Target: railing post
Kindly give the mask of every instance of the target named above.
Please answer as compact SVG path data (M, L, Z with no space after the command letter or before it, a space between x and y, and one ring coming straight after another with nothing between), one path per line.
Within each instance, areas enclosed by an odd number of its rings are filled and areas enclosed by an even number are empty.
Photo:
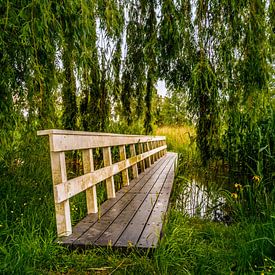
M150 167L151 165L151 157L148 157L147 160L147 166ZM150 143L151 142L147 141L146 146L146 150L149 151L150 151Z
M166 140L164 140L163 143L163 145L167 145L166 142ZM167 149L164 149L164 156L167 152Z
M138 172L137 163L135 163L132 167L133 176L134 178L138 177ZM131 157L137 156L136 155L136 153L135 144L130 144L130 151Z
M164 141L162 139L160 142L160 146L163 146L164 145ZM164 150L161 150L160 153L161 158L164 154Z
M151 141L150 140L149 145L150 150L153 150L154 149L153 145L153 141ZM151 166L154 162L154 155L150 156L150 158Z
M145 163L143 159L140 163L141 168L141 172L144 172L145 170ZM141 143L138 144L139 150L139 154L142 154L143 152L143 144Z
M155 149L156 147L156 141L153 141L152 144L152 148ZM153 161L156 162L157 160L156 152L153 156Z
M88 214L93 213L97 213L98 211L97 200L96 185L94 185L86 190L86 196L87 210ZM84 173L89 173L94 171L93 151L91 150L93 149L86 149L88 150L83 150L83 165Z
M106 179L106 183L107 195L108 198L115 198L115 192L114 179L112 175L110 178ZM109 147L104 147L103 150L103 156L104 164L105 166L109 166L112 165L111 148Z
M69 236L72 232L71 220L70 213L70 209L69 200L66 200L60 203L55 203L57 232L58 236L58 237L65 236ZM66 182L67 181L67 177L65 159L65 153L63 152L51 152L51 167L52 173L53 185L55 185ZM54 195L56 199L57 195L54 191Z
M157 148L161 147L161 141L157 141L156 144L157 142ZM157 155L158 160L161 156L161 154L160 150L157 154Z
M122 177L123 185L125 186L129 185L129 177L128 170L126 167L126 169L122 171ZM126 160L126 152L125 145L121 145L123 146L119 146L120 158L120 160Z

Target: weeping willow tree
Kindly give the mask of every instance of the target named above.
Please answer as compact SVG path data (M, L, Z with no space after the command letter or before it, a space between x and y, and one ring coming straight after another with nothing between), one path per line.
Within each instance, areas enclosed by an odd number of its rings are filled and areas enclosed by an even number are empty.
M193 114L197 128L197 141L204 163L215 156L228 158L232 166L239 163L240 157L247 161L253 155L242 154L246 150L251 154L248 141L245 146L243 138L254 131L261 123L260 117L264 118L270 108L269 102L271 98L270 89L270 77L272 73L272 65L271 49L273 33L270 24L274 17L274 4L269 1L222 1L214 0L184 1L162 0L161 5L162 10L159 33L160 40L158 61L160 76L166 80L171 89L182 89L189 97L189 111ZM263 140L255 144L264 147ZM254 153L262 147L256 147ZM268 144L271 142L265 139Z
M157 64L156 60L157 54L157 19L156 17L157 1L132 1L129 7L128 13L129 21L126 30L126 37L127 51L125 59L125 65L123 69L121 98L123 109L123 113L129 126L135 118L138 119L143 118L145 131L148 134L152 132L152 105L153 96L156 92L155 89L155 85L157 81Z
M273 135L260 126L266 115L270 118L266 123L269 128L274 109L271 105L271 93L274 52L272 46L274 42L274 5L272 1L254 0L245 1L211 0L133 0L129 1L121 0L26 1L7 1L0 3L1 18L0 49L0 61L2 72L0 79L0 120L2 145L15 138L14 133L19 124L24 126L26 132L42 128L62 127L68 129L80 129L92 131L107 131L115 113L130 126L141 120L145 133L151 133L154 120L152 109L152 103L156 94L155 85L159 78L165 80L170 90L184 93L188 99L188 109L196 122L197 132L197 141L204 163L215 156L226 157L233 164L238 162L240 158L247 159L254 156L243 153L241 146L245 143L246 148L250 147L248 141L243 138L253 132L258 147L253 148L253 154L258 155L261 148L268 144L270 152L275 149L271 146ZM251 168L252 162L247 163Z

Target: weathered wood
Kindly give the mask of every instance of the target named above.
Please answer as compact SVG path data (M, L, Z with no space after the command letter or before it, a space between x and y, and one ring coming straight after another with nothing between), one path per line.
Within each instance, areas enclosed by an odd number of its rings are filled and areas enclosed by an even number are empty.
M65 200L61 203L55 203L56 219L57 230L58 236L67 236L71 234L72 232L71 220L70 213L70 209L69 200ZM58 153L52 152L51 153L51 162L52 178L54 187L58 184L63 183L67 181L66 167L65 160L65 153L63 152ZM54 193L55 198L59 195L55 192Z
M70 241L79 241L85 231L89 232L91 225L100 228L99 222L108 228L111 220L113 224L110 229L101 233L102 237L98 236L95 240L99 244L108 241L113 242L119 238L119 230L123 230L127 225L124 221L128 220L131 215L134 215L139 207L136 203L136 199L130 199L129 204L130 206L124 205L127 210L124 216L112 216L108 218L113 209L129 197L144 197L151 190L157 193L161 185L158 181L163 181L164 177L161 173L166 172L164 168L169 162L169 158L164 157L162 161L157 161L166 151L165 137L157 136L147 136L125 135L102 133L93 133L76 131L58 130L50 130L38 131L38 135L49 135L54 193L54 198L56 211L57 231L59 237L63 236L62 240ZM82 224L75 227L72 235L71 219L70 215L69 198L83 191L86 191L86 196L88 216L84 218ZM67 180L65 160L65 151L71 151L73 150L82 150L83 156L83 165L84 175L68 180ZM104 205L102 214L102 206L98 210L96 188L96 184L105 180L106 185L108 200ZM93 154L93 148L102 148L104 167L94 171ZM124 188L117 192L118 198L116 198L116 192L114 184L114 175L118 174L121 171ZM112 165L111 146L119 146L120 161ZM113 235L112 239L108 239L108 233L116 225L117 235ZM130 187L128 168L132 168L133 179ZM131 158L127 158L125 145L129 145ZM142 171L138 178L137 163ZM105 216L103 220L98 219L101 215ZM139 154L136 154L136 145L138 148ZM131 192L131 195L122 192ZM106 210L107 205L110 209ZM140 192L138 196L136 192Z
M129 185L129 179L128 168L127 168L123 170L122 171L122 177L123 185L126 186L124 185ZM124 145L120 146L119 145L120 156L120 160L124 161L124 160L128 159L126 157L126 150Z
M105 134L98 134L92 133L89 135L85 132L65 131L65 133L63 134L54 131L51 133L49 129L48 131L38 131L38 135L44 135L49 134L50 140L50 151L57 152L64 151L79 150L96 148L103 147L108 147L147 142L149 140L164 140L166 137L156 136L157 137L151 136L138 136ZM74 134L78 132L80 134Z
M133 175L134 178L138 177L138 170L137 163L136 163L132 165L132 169ZM136 155L135 144L130 144L130 151L131 157L135 157Z
M149 217L156 200L157 196L153 194L147 196L143 203L137 211L135 215L124 230L115 244L115 246L122 247L128 247L135 246L140 236L140 232L142 232ZM139 234L136 233L139 232Z
M115 191L114 180L113 176L111 176L106 179L107 196L109 200L109 198L115 198ZM112 164L111 148L110 147L106 147L104 148L103 149L103 155L104 165L107 166L111 166Z
M151 165L151 158L149 157L147 158L146 159L146 166L149 168ZM146 151L150 151L149 142L147 142L145 143Z
M114 245L119 237L127 226L129 222L132 218L136 212L142 204L147 195L143 194L139 194L129 193L127 194L132 194L133 198L132 199L119 215L114 219L114 218L113 214L110 220L111 224L104 232L95 242L95 245L105 246L110 245Z
M111 177L125 169L130 167L134 164L141 160L144 160L146 157L151 155L158 150L161 150L161 147L153 150L131 158L111 165L97 170L93 172L77 177L60 184L58 184L54 187L56 195L55 198L55 202L58 203L68 199L74 196L90 187Z
M168 175L162 188L160 193L157 196L157 201L146 224L137 244L138 247L148 248L149 247L156 247L159 240L166 212L168 207L169 199L172 188L174 173L173 162L170 167L171 168L168 172ZM165 185L165 190L163 189Z
M97 213L98 211L97 202L96 185L92 185L94 184L90 181L89 184L92 187L87 188L86 191L86 196L87 210L88 214L93 213ZM84 173L94 172L94 167L93 154L92 149L87 149L89 150L83 150L83 165Z
M77 246L104 246L125 247L134 246L144 248L156 247L159 240L166 211L167 211L174 175L174 165L176 158L176 154L168 154L159 160L137 178L131 181L129 185L124 187L117 193L117 198L106 201L102 206L103 210L100 219L96 219L96 214L90 214L79 223L71 236L60 239L62 244ZM74 238L70 237L74 234Z
M141 172L145 171L145 161L143 160L141 160L140 163ZM139 153L140 155L143 154L143 144L141 143L138 144L139 148Z
M88 230L78 239L74 242L74 244L78 244L85 245L93 244L102 234L109 226L115 218L116 218L135 196L135 194L131 193L127 193L103 216Z
M141 173L138 178L133 179L128 186L126 186L119 190L116 194L116 198L110 199L105 202L100 207L98 214L89 214L84 218L73 228L73 232L70 236L61 238L58 239L64 244L71 245L75 241L94 224L106 214L124 195L130 192L136 193L147 183L151 176L155 173L160 169L162 169L161 165L166 165L167 161L164 157L163 159L153 165L152 165L151 169L146 172Z

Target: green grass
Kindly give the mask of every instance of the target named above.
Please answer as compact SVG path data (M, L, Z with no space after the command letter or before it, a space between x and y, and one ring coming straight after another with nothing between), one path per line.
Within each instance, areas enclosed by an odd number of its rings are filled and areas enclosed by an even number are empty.
M33 157L33 161L19 165L9 170L1 169L0 200L0 274L246 274L275 273L275 212L264 220L256 219L252 220L242 217L236 222L229 226L207 220L186 217L181 211L174 209L172 204L164 231L164 236L159 246L155 251L125 250L114 250L110 248L96 248L82 251L78 250L70 250L55 243L56 233L52 187L49 163L46 151L42 154L36 153ZM190 152L182 150L188 150L188 146L181 149L181 156L173 194L173 202L182 191L190 173L190 169L199 163L190 161ZM74 206L72 210L73 221L77 221L81 216L85 215L85 201L83 196L79 196L72 202ZM206 170L200 170L206 174Z

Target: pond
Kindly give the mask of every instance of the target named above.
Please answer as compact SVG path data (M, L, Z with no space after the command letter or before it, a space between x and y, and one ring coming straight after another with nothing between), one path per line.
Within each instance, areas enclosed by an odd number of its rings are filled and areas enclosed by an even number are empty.
M182 184L182 188L180 193L176 201L176 208L185 214L191 217L196 217L210 220L218 222L222 222L229 225L232 221L226 210L226 199L223 194L225 189L228 189L228 177L224 175L211 175L203 173L195 173L186 177L182 176L178 176L179 180Z

